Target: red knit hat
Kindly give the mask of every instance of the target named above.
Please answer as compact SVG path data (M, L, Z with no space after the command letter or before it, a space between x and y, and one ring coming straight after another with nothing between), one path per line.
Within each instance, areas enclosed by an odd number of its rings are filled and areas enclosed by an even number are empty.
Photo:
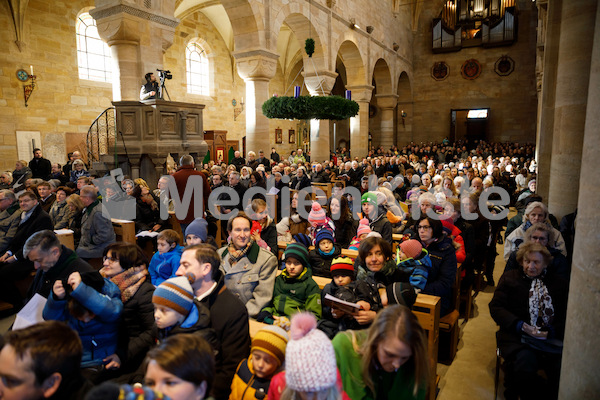
M326 218L326 214L322 207L319 203L315 201L315 202L312 203L311 210L308 216L308 220L311 224L318 225L325 225L327 222Z
M405 241L400 244L400 247L403 253L410 258L416 258L420 255L422 250L422 246L420 242L419 241L414 239L410 239L410 240Z
M370 228L368 219L364 218L360 220L359 225L357 229L357 236L360 237L360 235L365 234L367 234L371 232L371 228Z

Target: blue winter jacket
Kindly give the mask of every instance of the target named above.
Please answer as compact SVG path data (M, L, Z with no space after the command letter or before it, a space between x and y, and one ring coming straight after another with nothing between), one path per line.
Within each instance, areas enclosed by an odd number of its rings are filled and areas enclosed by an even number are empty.
M52 291L43 311L43 320L51 320L66 321L71 328L78 332L83 346L83 352L81 368L103 365L103 359L112 354L116 353L119 323L123 307L120 291L116 284L105 278L101 294L82 282L70 295L96 316L86 323L71 316L67 307L67 299L57 300Z
M174 276L180 264L180 260L183 252L183 247L177 244L176 247L166 253L161 254L157 251L152 258L148 269L151 279L151 281L154 286L158 286L164 281Z

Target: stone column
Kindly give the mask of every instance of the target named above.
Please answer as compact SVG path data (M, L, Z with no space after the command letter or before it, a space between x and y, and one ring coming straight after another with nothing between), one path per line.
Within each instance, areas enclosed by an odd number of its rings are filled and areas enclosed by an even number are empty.
M154 1L151 8L142 7L132 3L123 4L120 0L95 1L100 5L89 12L96 21L100 37L108 44L111 49L113 61L113 101L130 100L138 100L145 73L150 72L156 73L156 69L163 69L163 53L170 47L173 41L175 29L180 21L173 17L175 5L175 0Z
M352 158L357 157L361 158L366 156L368 152L369 118L369 105L372 95L373 86L367 85L360 86L348 86L346 90L351 90L352 99L360 105L359 114L355 117L350 118L350 145L349 147Z
M394 94L382 94L380 95L376 95L377 104L381 109L381 124L379 134L378 132L379 138L376 144L384 146L384 150L397 143L394 133L394 113L398 100L399 96Z
M269 82L276 72L278 55L274 53L264 50L256 50L252 51L245 51L234 53L236 59L238 74L246 83L245 113L246 117L246 147L247 151L253 151L257 152L262 149L267 155L271 146L268 118L263 115L262 110L262 105L269 97Z
M548 203L549 209L559 220L565 215L574 211L577 206L582 153L591 59L597 0L570 0L563 2L556 85L556 93L549 195Z
M538 4L538 8L542 8L539 15L543 16L542 9L546 8L546 19L539 22L545 27L545 35L537 40L543 47L543 63L537 74L542 74L542 85L541 90L538 94L540 103L538 121L536 145L536 159L538 164L537 185L537 191L547 203L549 194L554 120L557 70L561 22L560 21L563 0L554 0L547 3ZM538 36L541 32L542 27L538 27Z
M329 160L329 152L331 147L330 142L330 120L311 120L310 125L311 161L319 161ZM337 72L327 71L304 73L304 82L311 96L328 96L331 92L337 76Z
M559 394L559 399L588 399L595 398L600 390L600 381L598 377L598 360L600 360L600 337L597 333L600 322L600 298L598 294L600 283L599 265L600 261L598 227L600 223L600 216L595 199L600 195L600 177L596 167L600 145L600 136L597 131L600 124L600 6L595 12L595 26L593 50L587 100L587 112L583 145L577 220L573 262L570 287Z

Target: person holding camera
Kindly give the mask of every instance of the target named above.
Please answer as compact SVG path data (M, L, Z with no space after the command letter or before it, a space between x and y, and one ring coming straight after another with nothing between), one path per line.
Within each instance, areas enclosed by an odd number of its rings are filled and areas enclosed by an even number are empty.
M145 74L146 84L142 85L140 93L140 100L156 99L160 99L159 89L159 85L156 79L156 76L152 72L148 72L150 73Z

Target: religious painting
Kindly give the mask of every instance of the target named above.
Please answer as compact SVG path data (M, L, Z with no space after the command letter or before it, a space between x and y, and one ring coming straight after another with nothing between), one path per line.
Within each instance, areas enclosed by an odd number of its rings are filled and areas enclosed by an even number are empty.
M216 150L216 159L218 164L220 164L224 162L224 148L222 147L218 147Z
M465 61L461 68L461 74L464 79L473 80L477 78L481 73L482 69L480 63L474 59L470 59Z
M279 128L275 130L275 140L276 144L281 144L283 142L282 139L282 129L279 129Z
M443 61L439 62L435 62L432 67L431 70L431 74L432 78L438 81L440 81L444 80L448 77L449 73L449 68L447 64Z
M500 76L507 76L511 74L514 70L515 66L515 63L513 59L505 55L504 55L497 60L495 64L495 72Z
M291 144L296 142L296 139L295 130L291 129L289 131L289 143Z

